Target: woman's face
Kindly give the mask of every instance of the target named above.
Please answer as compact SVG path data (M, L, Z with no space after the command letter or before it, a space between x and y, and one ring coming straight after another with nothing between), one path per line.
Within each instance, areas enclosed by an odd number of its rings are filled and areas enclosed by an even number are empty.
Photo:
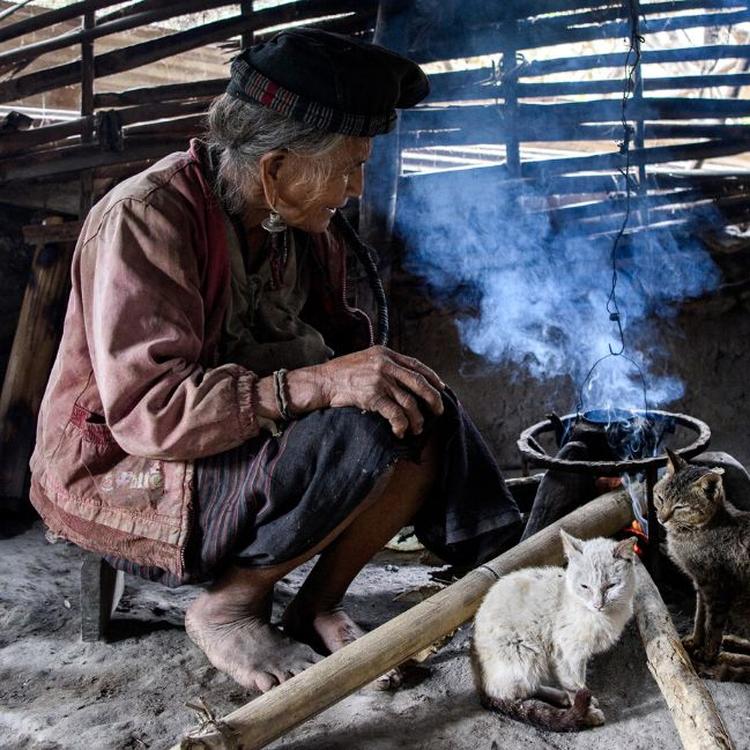
M312 184L300 179L300 175L309 174L311 157L285 153L275 166L274 183L276 198L276 209L289 225L313 233L320 233L326 230L336 210L344 206L349 198L361 196L363 181L363 168L371 150L371 138L350 137L344 141L325 157L331 160L331 167L324 182Z

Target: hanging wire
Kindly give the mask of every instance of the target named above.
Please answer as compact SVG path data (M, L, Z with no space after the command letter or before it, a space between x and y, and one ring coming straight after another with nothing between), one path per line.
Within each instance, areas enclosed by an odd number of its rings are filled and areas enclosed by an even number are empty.
M628 38L628 49L625 62L626 78L621 101L621 121L623 129L623 139L619 146L620 153L625 156L625 164L617 169L625 180L625 209L624 216L613 242L610 255L611 267L611 282L606 308L610 321L616 323L619 346L616 350L610 342L608 346L610 352L596 360L581 383L578 395L577 411L580 415L583 407L584 390L600 363L612 357L622 357L634 365L639 375L643 390L645 410L649 411L648 400L648 388L643 370L635 360L625 354L626 342L617 292L618 278L618 249L630 221L632 189L631 176L631 154L630 145L634 130L627 117L627 106L635 89L636 77L640 69L641 55L640 45L644 40L638 30L640 12L636 0L625 0L627 8L629 33Z

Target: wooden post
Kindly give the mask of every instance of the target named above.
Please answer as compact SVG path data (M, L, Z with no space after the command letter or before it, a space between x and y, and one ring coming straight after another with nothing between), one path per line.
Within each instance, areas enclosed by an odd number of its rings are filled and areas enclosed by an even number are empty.
M119 602L124 590L124 572L113 568L96 553L85 553L81 565L80 598L81 622L81 639L87 642L105 640L107 626Z
M364 240L377 248L381 255L381 273L387 290L389 282L391 261L391 247L395 218L398 181L401 167L400 150L400 122L390 134L377 136L373 141L372 153L366 166L363 194L360 204L359 230ZM406 3L401 0L380 0L373 42L405 55L408 45L408 17L413 5L412 1Z
M456 582L286 682L224 717L220 723L235 734L242 750L257 750L324 710L453 631L474 615L488 589L503 575L527 566L560 564L563 558L559 531L561 527L580 538L608 536L627 526L634 517L628 492L620 490L597 498L491 561L479 567ZM210 731L192 740L186 739L183 746L217 750L228 747L218 731Z
M86 40L81 43L81 115L85 122L81 137L82 143L91 143L93 139L94 89L95 70L94 61L94 41ZM80 198L79 215L81 219L85 218L93 203L93 169L81 171L80 182ZM82 30L94 29L95 23L95 10L90 10L83 15Z
M34 255L30 278L23 301L0 398L0 502L7 510L22 511L26 506L25 492L28 462L35 441L36 419L51 367L56 354L69 288L70 261L75 243L68 241L38 243ZM55 232L62 219L53 216L44 225Z
M241 49L245 49L253 44L254 38L254 31L246 29L241 33ZM244 17L249 18L253 13L253 0L244 0L240 3L241 15Z
M664 698L685 750L734 750L734 745L719 713L711 694L696 673L689 658L682 645L671 618L655 584L641 563L636 562L637 590L635 608L636 619L646 654L648 668L657 683Z
M503 38L501 51L502 57L501 77L503 97L505 104L503 109L506 125L505 143L506 147L506 160L508 171L508 176L512 178L519 178L521 174L520 147L518 123L518 97L517 93L516 48L514 42L516 35L517 23L510 15L514 11L510 8L507 22L503 24L502 32Z

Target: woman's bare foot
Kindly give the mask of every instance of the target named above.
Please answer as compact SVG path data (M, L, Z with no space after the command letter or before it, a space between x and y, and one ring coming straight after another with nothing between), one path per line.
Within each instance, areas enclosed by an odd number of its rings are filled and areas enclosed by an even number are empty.
M352 620L340 605L319 612L301 605L295 600L287 607L282 620L285 634L310 645L320 653L327 655L344 647L365 634L364 630ZM404 676L402 668L397 666L384 674L370 684L377 690L394 690L401 686Z
M265 692L307 668L321 659L309 646L286 637L261 616L253 614L227 619L212 611L205 601L206 593L189 607L185 619L186 632L191 639L206 655L214 667L227 674L244 687Z
M337 606L325 611L318 611L300 606L297 602L292 602L287 608L283 616L282 622L285 634L295 639L308 644L314 648L320 653L326 655L339 650L363 635L365 631L351 619L341 606Z

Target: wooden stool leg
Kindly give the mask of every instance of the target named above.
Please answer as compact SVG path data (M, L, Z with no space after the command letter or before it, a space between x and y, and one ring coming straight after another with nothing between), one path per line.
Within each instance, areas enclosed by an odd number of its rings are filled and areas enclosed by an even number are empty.
M104 639L108 623L122 595L124 587L124 573L113 568L97 554L88 553L84 556L81 566L81 637L83 641L98 641Z

